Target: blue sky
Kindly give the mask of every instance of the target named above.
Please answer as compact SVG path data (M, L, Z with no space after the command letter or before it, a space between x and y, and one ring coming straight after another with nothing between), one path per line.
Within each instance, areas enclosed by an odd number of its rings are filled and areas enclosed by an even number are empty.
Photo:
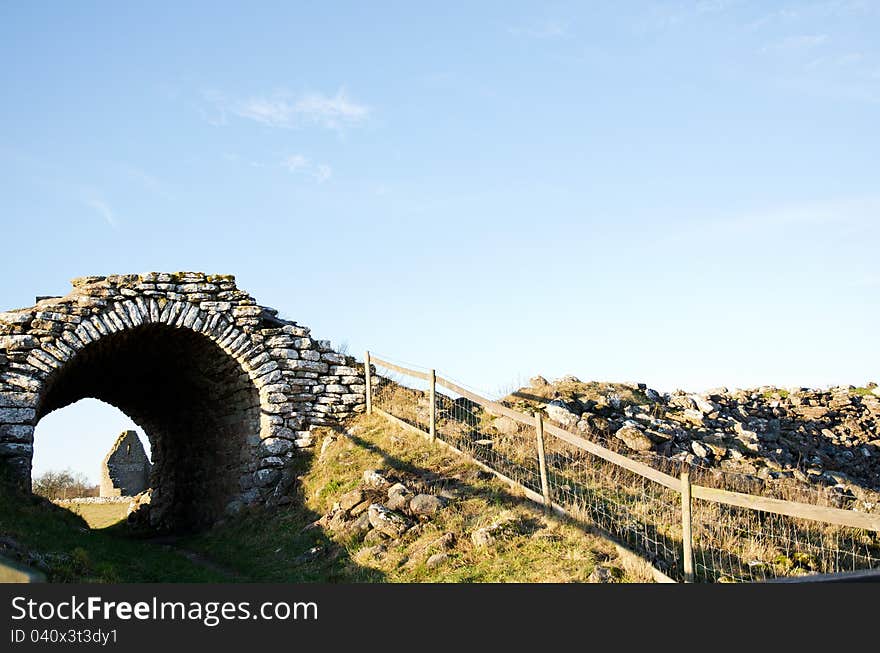
M366 348L438 370L491 393L534 375L645 382L659 389L852 383L880 380L880 349L877 344L880 224L880 3L851 1L778 3L721 1L650 3L208 3L128 5L109 3L5 3L0 10L0 125L0 308L31 305L35 295L64 293L75 275L193 269L234 275L259 300L359 356ZM48 417L38 428L36 470L70 464L89 472L127 420L113 411L77 406Z

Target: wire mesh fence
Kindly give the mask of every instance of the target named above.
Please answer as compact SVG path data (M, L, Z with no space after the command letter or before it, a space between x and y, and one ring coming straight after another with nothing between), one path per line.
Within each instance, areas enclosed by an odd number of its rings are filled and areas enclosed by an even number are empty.
M470 399L463 397L453 398L445 393L437 392L438 418L437 435L446 442L523 486L536 492L541 492L541 485L534 428L509 419L500 432L494 424L496 418Z
M522 487L562 508L570 516L596 526L644 557L667 576L678 581L688 578L684 539L682 497L676 477L687 470L693 484L751 496L778 499L800 506L848 507L837 492L791 483L766 484L763 480L708 467L691 467L671 458L645 457L651 469L662 472L658 483L655 476L614 456L622 453L619 443L591 437L589 447L583 433L571 438L555 428L560 437L547 433L543 434L545 487L542 477L535 420L531 416L504 409L499 416L499 405L443 378L435 386L433 370L408 370L380 359L375 363L377 381L373 386L372 405L428 435L434 422L436 437ZM692 497L690 507L693 580L701 582L751 582L816 573L838 573L880 568L880 528L859 528L803 518L754 507L745 507ZM441 386L450 385L470 396L462 396Z
M571 515L594 524L639 553L669 577L679 579L683 577L681 499L677 492L547 434L545 444L549 493L551 500L564 508Z
M880 567L880 540L877 532L793 517L760 510L695 499L692 505L694 551L694 567L696 580L706 582L757 582L812 573L832 574Z
M414 377L405 376L387 369L377 366L377 380L372 389L372 405L388 413L427 433L430 429L430 404L428 386L428 381Z

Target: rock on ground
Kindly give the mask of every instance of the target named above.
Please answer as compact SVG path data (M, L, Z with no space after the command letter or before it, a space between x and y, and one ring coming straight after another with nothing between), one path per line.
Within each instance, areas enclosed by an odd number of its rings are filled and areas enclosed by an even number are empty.
M635 451L643 452L653 449L654 443L636 424L627 424L616 431L615 435L618 439L622 440L627 447Z

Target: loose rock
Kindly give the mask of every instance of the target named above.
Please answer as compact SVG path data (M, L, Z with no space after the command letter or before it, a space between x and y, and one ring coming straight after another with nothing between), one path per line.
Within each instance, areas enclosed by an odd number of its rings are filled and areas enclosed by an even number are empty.
M409 503L409 509L413 515L419 515L428 516L433 515L443 508L444 504L443 500L436 496L425 494L419 494L412 498Z

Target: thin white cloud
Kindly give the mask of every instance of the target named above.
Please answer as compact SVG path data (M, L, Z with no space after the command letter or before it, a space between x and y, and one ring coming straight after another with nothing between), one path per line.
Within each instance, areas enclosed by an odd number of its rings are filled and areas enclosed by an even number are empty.
M696 3L695 10L696 14L702 14L721 13L726 11L735 5L738 4L739 0L701 0Z
M797 10L789 8L785 8L762 15L746 24L745 28L750 31L758 30L770 24L777 22L783 22L796 20L800 18L800 14Z
M243 102L233 110L237 115L263 124L272 127L292 127L294 116L292 107L287 101L262 98L253 98Z
M254 97L230 105L229 110L235 115L270 127L287 129L300 127L306 124L316 124L329 129L340 130L346 127L357 126L367 119L371 111L369 107L350 98L342 87L334 96L328 96L321 93L310 93L297 97L280 94L269 97L262 96Z
M862 52L844 52L846 53L834 54L817 58L804 65L806 70L828 70L832 71L842 68L849 68L859 65L867 59Z
M290 173L307 177L320 184L329 180L332 176L332 167L323 163L314 163L308 158L300 154L294 154L287 157L281 162L281 166L287 169Z
M761 52L797 52L809 50L822 45L828 42L829 38L827 34L805 34L803 35L796 35L787 37L763 47Z
M648 12L636 21L634 28L639 33L662 31L678 28L694 21L725 13L735 6L741 4L741 0L700 0L696 1L680 2L651 5Z
M85 200L86 206L93 209L101 215L107 223L110 226L115 229L118 225L115 214L111 207L104 201L98 198L93 197Z
M327 97L320 94L309 94L298 100L294 107L296 113L311 120L322 124L327 127L334 128L346 124L356 124L362 122L369 115L369 107L359 104L349 99L346 95L344 89L340 89L334 97Z
M821 2L803 2L764 14L753 20L746 25L747 30L756 30L775 23L793 23L810 19L817 20L825 20L835 18L845 18L862 16L877 13L878 4L870 0L832 0Z
M332 175L332 170L330 166L325 164L319 164L316 166L315 175L317 183L322 183L330 179Z
M296 154L287 157L282 164L285 167L291 172L298 172L304 169L308 166L309 162L307 158L300 154Z
M567 23L556 20L549 20L526 26L512 26L507 28L507 32L511 35L518 38L545 39L550 39L566 37L569 33Z

